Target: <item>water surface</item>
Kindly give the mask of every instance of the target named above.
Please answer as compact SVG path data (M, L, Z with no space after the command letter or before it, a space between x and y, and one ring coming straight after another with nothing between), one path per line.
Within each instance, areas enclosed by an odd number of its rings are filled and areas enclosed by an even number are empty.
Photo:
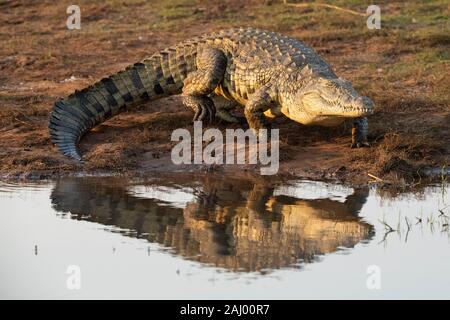
M63 178L46 184L0 184L0 284L0 298L137 298L230 299L375 298L450 298L450 233L447 226L450 213L450 187L430 186L418 193L397 195L374 189L349 187L319 182L304 181L276 182L235 179L221 181L211 178L194 179L162 178L145 181L129 181L117 178L84 178ZM78 277L80 288L71 286L74 275Z

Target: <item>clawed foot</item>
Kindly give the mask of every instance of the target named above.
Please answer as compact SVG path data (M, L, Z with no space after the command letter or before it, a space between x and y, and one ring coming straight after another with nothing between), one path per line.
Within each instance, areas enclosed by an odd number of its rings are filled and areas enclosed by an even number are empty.
M198 104L193 119L193 121L201 121L204 123L213 123L213 122L215 118L215 109L214 105L211 100L211 102L210 103L205 101L206 102L200 103Z
M195 114L194 113L193 121L201 121L204 123L213 123L215 116L216 110L213 102L210 98L206 97L196 96L187 96L183 98L184 104L188 107L194 110Z
M371 146L369 142L365 141L363 142L352 142L350 147L353 149L354 148L369 147Z
M368 128L368 123L367 118L363 117L364 118L357 118L353 120L352 137L352 139L351 148L353 148L370 147L370 145L368 141L367 142Z

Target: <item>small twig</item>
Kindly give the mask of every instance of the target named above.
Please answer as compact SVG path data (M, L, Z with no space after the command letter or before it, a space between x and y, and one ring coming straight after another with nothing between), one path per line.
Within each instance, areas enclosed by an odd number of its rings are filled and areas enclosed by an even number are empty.
M13 119L25 125L29 126L33 128L35 127L34 125L21 120L16 117Z
M295 3L288 3L287 1L283 1L285 5L294 7L303 8L312 6L323 7L340 11L356 15L365 17L368 14L358 12L350 9L343 8L336 6L328 4L322 3Z
M391 182L384 180L372 174L368 173L367 174L368 176L379 182L386 184L391 184Z
M383 182L384 182L384 180L376 176L369 173L367 175L372 178L378 181Z

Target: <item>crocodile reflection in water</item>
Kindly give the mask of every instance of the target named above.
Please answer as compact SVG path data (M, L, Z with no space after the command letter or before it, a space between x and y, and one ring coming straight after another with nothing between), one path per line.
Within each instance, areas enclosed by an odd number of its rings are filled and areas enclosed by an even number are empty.
M175 253L192 260L232 270L251 271L258 271L292 266L300 261L311 262L321 255L334 252L340 247L352 248L360 241L370 239L373 234L373 227L358 218L358 213L365 202L368 194L368 189L357 189L342 202L328 199L307 200L284 195L274 195L274 188L264 183L256 183L248 181L235 181L229 182L204 180L201 188L195 187L192 183L148 185L148 189L164 187L165 192L177 192L181 190L194 190L195 197L182 208L174 207L168 202L157 199L139 197L124 186L123 181L108 179L73 178L59 180L52 191L51 198L56 211L73 213L73 218L79 218L134 231L133 235L172 248Z

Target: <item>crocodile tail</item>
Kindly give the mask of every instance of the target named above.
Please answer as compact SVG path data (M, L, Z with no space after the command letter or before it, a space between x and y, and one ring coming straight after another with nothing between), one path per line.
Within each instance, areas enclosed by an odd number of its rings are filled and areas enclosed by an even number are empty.
M161 55L135 64L80 91L76 91L71 95L56 102L50 116L49 129L52 142L58 147L63 154L77 160L81 161L82 157L77 145L82 136L92 128L126 109L129 106L149 99L153 100L174 93L167 90L162 79Z

